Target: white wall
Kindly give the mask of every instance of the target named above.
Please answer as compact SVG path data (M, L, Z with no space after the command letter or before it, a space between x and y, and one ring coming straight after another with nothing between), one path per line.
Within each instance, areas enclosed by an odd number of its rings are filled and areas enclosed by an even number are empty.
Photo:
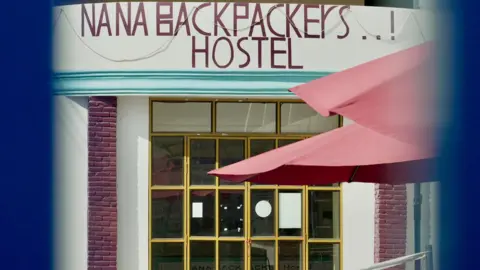
M55 184L54 188L55 226L55 269L60 270L87 270L88 246L87 213L88 205L88 97L72 97L56 96L54 100L54 144Z
M119 97L117 111L117 177L118 211L118 237L117 270L123 270L148 269L148 182L149 130L148 126L149 112L148 97Z
M343 226L342 230L343 234L343 270L356 270L373 265L374 261L375 209L375 185L367 183L343 183ZM354 123L349 119L344 119L344 126Z

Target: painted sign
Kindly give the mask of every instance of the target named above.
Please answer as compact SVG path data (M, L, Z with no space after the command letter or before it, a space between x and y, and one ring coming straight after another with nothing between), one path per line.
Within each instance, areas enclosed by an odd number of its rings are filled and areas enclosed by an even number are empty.
M60 6L55 8L55 59L54 63L56 71L149 70L280 70L323 71L334 72L413 46L432 38L431 24L432 14L424 11L400 9L310 4L209 3L128 2L124 3L103 3Z

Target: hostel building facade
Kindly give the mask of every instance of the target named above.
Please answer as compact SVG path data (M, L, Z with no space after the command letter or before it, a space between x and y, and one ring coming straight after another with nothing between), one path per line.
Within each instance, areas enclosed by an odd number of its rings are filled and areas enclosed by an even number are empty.
M337 1L306 1L302 3L272 2L97 2L58 3L54 10L54 43L56 147L57 244L59 269L179 270L188 269L272 269L353 270L405 254L408 249L409 189L405 186L388 186L356 183L328 186L273 186L247 183L235 185L207 175L208 171L350 123L348 119L321 117L289 92L289 88L422 43L432 38L432 14L427 11L387 6L379 7L368 6L363 1Z

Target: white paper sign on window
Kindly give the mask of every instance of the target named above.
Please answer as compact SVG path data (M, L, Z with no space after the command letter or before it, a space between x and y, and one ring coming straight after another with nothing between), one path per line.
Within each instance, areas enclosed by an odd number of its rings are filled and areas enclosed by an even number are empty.
M302 200L301 193L279 193L279 228L284 229L297 229L301 228L301 221L302 209L301 204Z
M192 218L203 218L203 203L201 202L193 202L192 205Z

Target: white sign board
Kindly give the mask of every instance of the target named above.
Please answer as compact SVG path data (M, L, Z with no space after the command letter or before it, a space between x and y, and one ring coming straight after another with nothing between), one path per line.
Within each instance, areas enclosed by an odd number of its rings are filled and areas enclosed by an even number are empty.
M357 6L343 6L308 4L211 3L132 2L128 3L102 3L54 7L54 59L54 67L57 72L113 71L207 70L287 70L336 72L359 64L424 42L432 38L433 15L427 11Z
M298 229L302 228L301 224L302 218L302 193L279 193L279 229Z

